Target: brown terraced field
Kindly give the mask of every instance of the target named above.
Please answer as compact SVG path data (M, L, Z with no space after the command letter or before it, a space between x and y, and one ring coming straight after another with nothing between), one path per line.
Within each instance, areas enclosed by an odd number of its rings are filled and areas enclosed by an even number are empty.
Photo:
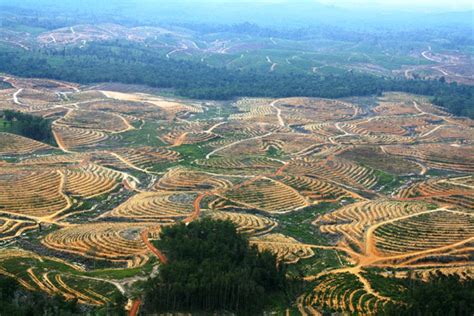
M135 282L146 277L161 260L148 240L158 238L161 227L182 221L187 223L205 217L232 221L257 249L273 251L281 262L298 268L310 285L294 304L293 310L305 315L316 314L325 309L356 314L374 314L388 303L404 304L396 300L397 295L380 291L367 276L369 272L401 279L412 272L423 280L431 273L458 274L464 278L473 278L474 212L474 121L450 116L434 107L424 97L394 93L375 98L371 105L345 100L312 99L308 98L260 99L245 98L230 102L185 100L133 91L122 85L109 85L113 92L64 82L3 76L12 87L0 90L0 109L11 109L50 119L58 148L21 136L0 131L0 274L13 278L26 288L96 306L107 304L111 293L120 292L131 298ZM71 42L115 37L109 33L85 25L75 30L63 29L39 38L46 44L56 41ZM76 35L87 30L91 35L88 40Z

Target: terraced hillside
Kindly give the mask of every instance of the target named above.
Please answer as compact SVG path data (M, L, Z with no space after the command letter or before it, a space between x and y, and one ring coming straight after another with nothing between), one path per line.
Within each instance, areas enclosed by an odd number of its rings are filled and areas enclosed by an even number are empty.
M273 251L281 262L289 265L288 274L300 274L309 284L289 308L296 314L311 315L333 310L364 315L380 313L390 304L403 304L395 290L380 289L368 275L400 279L412 275L425 280L430 273L458 274L464 278L474 278L474 260L472 256L474 241L474 121L447 115L421 96L393 93L377 97L333 100L304 98L273 99L247 98L231 101L199 101L166 97L123 85L106 84L92 87L57 81L1 76L0 109L11 109L50 119L57 147L0 131L0 274L15 279L24 288L76 300L83 305L106 306L114 293L121 293L132 300L140 293L140 280L145 280L167 258L151 244L164 226L180 222L188 223L204 217L232 221L256 248ZM80 41L73 33L93 30L87 25L73 30L63 29L38 37L44 45L53 45L52 40L74 43ZM98 31L85 40L108 39L110 34Z

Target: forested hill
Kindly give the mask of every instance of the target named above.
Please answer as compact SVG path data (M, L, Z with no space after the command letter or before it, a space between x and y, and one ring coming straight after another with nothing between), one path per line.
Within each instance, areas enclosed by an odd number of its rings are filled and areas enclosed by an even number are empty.
M474 118L474 87L446 83L442 80L411 80L387 78L354 72L348 72L344 74L323 75L304 73L278 73L264 72L252 69L243 71L211 67L194 61L176 60L157 57L153 50L144 46L131 43L115 42L92 43L84 48L36 50L32 52L18 49L0 49L0 71L20 76L49 78L77 82L85 84L103 82L119 82L131 84L144 84L149 86L175 89L177 94L188 97L202 99L227 99L244 96L259 97L284 97L299 96L332 98L378 94L387 91L399 91L431 96L434 103L443 107L453 114Z

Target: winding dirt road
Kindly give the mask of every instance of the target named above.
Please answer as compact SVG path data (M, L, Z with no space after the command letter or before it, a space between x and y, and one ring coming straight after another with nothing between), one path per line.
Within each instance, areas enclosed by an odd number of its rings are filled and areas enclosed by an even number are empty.
M137 299L133 301L131 308L128 313L129 316L136 316L138 314L140 307L142 303L141 299Z
M13 102L18 105L25 105L18 100L18 96L23 90L23 88L21 88L17 90L13 95Z
M149 250L150 251L155 255L162 264L167 264L168 260L166 256L160 251L149 241L148 234L148 230L144 230L141 234L142 239L145 244ZM135 316L138 314L142 301L140 298L136 298L138 299L133 300L132 305L128 313L129 316Z
M282 117L281 113L281 109L280 109L276 106L276 102L277 104L279 100L275 100L269 105L272 107L277 111L277 115L278 121L280 126L285 127L285 123Z

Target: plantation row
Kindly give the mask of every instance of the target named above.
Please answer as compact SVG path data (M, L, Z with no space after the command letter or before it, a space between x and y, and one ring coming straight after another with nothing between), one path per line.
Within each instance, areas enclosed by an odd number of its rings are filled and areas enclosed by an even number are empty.
M381 200L383 201L366 201L360 202L343 207L333 212L318 217L314 222L323 233L338 234L342 234L347 241L356 248L355 252L361 252L365 251L365 233L368 227L377 223L388 221L402 217L428 211L427 204L420 202L402 202Z
M55 134L58 145L63 147L67 149L76 149L87 146L91 146L106 140L110 137L105 133L100 131L85 129L69 127L59 126L53 126L53 131Z
M409 146L388 146L384 148L389 154L401 156L416 160L426 164L430 167L437 169L458 171L471 173L474 172L474 163L471 158L474 156L474 147L471 145L465 145L462 147L443 144L418 144L420 145Z
M67 227L49 234L41 241L43 245L54 250L78 255L89 258L101 260L106 260L111 262L124 263L129 267L134 267L141 266L149 260L148 250L141 238L140 233L151 224L143 223L98 223Z
M356 105L346 102L335 100L312 98L303 98L297 97L293 98L279 99L277 104L282 110L284 116L289 116L297 119L290 123L293 124L299 124L307 122L309 120L322 122L333 121L341 121L353 118L363 111Z
M388 301L377 297L365 291L363 284L359 281L357 277L349 273L334 274L324 275L317 280L317 284L312 291L301 299L304 306L315 306L333 311L342 312L349 312L353 314L370 315L376 314Z
M28 138L17 135L6 133L0 132L0 155L18 155L37 152L42 152L49 151L54 148L48 145Z
M163 191L159 191L157 192L145 192L137 194L107 214L108 217L112 217L139 220L164 220L185 217L189 215L193 207L193 202L195 198L195 194L181 193L175 193Z
M227 180L211 176L203 173L183 168L174 168L164 175L154 186L154 190L179 191L206 191L218 189L227 188L233 185Z
M31 166L31 162L27 162L25 167L7 167L0 169L0 212L36 218L51 217L67 209L72 205L69 196L74 196L89 199L114 190L118 185L123 176L119 172L93 164L78 165L65 168L58 165L47 166L40 168Z
M237 229L240 233L252 235L263 235L269 232L275 228L278 224L277 222L271 219L262 216L250 214L239 213L220 211L214 211L209 214L213 219L220 220L228 220L234 223L237 227Z
M366 189L370 189L377 184L377 178L374 174L374 171L370 169L339 158L334 158L330 157L325 160L309 158L298 159L293 161L286 170L287 173L292 174L298 174L310 176L336 182L340 184L348 185Z
M68 198L63 194L62 190L65 176L59 171L54 170L48 171L13 169L2 168L0 171L0 212L3 212L34 217L48 217L68 207Z
M122 158L128 163L137 167L141 169L146 170L158 164L163 163L170 162L174 162L180 159L180 154L174 151L163 148L140 147L142 148L131 148L115 149L114 152Z
M37 228L37 224L31 221L17 220L13 220L5 218L0 217L0 241L4 241L20 236L24 232Z
M471 184L468 183L474 177L466 177L464 178L433 179L413 184L414 185L404 188L397 193L397 197L401 199L422 199L426 200L430 199L436 202L454 205L469 209L474 209L474 195Z
M310 204L302 195L292 188L274 180L268 179L260 179L236 188L232 188L224 192L222 195L232 201L250 208L259 209L271 213L282 213L309 206Z
M287 132L291 132L291 129L278 125L274 123L270 123L258 121L259 122L243 121L234 121L230 120L221 125L218 126L212 131L224 137L224 139L216 140L210 144L221 142L227 140L239 140L258 137L267 134L272 133ZM272 115L273 118L275 115Z
M251 171L253 169L276 169L281 166L280 162L263 157L224 157L217 157L209 159L203 160L199 160L195 161L195 164L201 167L207 168L218 169L235 169L241 171L248 169Z
M0 274L15 279L22 286L28 290L33 291L41 291L51 295L58 295L63 297L67 300L77 299L80 304L100 306L111 302L111 298L117 291L116 287L110 283L78 275L81 271L76 267L70 266L61 261L50 258L41 257L30 252L14 249L2 249L0 252ZM52 271L48 271L43 268L38 268L47 263L66 271L64 272ZM20 260L21 264L17 264Z
M310 258L315 255L313 250L310 245L303 244L299 242L295 239L281 234L272 234L268 234L250 239L251 244L255 245L261 250L269 250L277 256L278 260L290 264L295 263L302 259Z
M271 100L261 99L241 99L234 105L243 113L233 114L228 119L235 120L249 121L256 120L270 122L276 120L275 113L274 109L270 105ZM268 117L270 118L268 121ZM264 118L267 117L267 119Z
M277 179L299 191L303 195L311 199L316 201L327 200L339 200L350 197L355 198L362 198L356 194L337 186L330 182L315 178L311 177L303 176L296 176L286 175L281 177L281 181L279 177Z
M474 237L474 214L470 213L462 214L443 211L433 213L420 215L381 226L374 231L376 246L377 250L385 255L399 254L403 253L420 251L434 248L438 248L457 243L464 240Z
M65 188L67 192L74 196L79 196L83 198L88 199L111 191L117 187L123 175L113 170L104 168L95 164L88 164L88 165L74 169L71 168L66 170L66 181Z
M116 133L124 131L129 128L129 123L122 117L117 114L105 112L95 111L75 110L71 110L63 117L55 122L55 125L60 126L64 126L72 128L77 128L101 131L106 132Z
M344 135L344 133L340 130L336 128L335 123L329 122L323 122L319 123L312 123L301 126L307 131L325 137L332 137L340 135Z
M297 155L298 153L306 151L311 148L316 144L320 144L325 142L324 139L315 135L301 135L285 132L278 132L276 133L263 135L256 139L243 141L225 149L219 152L219 155L230 157L241 155L255 156L256 155L264 155L272 150L281 154L293 155Z
M179 146L185 144L194 144L209 141L219 136L213 133L203 132L182 132L176 131L178 132L171 132L162 137L164 141L175 146Z

